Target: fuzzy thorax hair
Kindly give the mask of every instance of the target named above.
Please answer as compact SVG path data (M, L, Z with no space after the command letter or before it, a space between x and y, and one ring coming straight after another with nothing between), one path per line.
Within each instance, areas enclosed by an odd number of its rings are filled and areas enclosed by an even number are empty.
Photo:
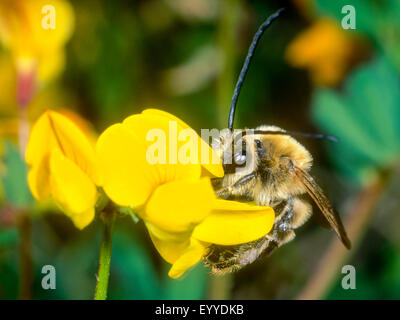
M230 161L235 162L235 150L241 150L239 146L235 145L232 149L232 142L238 144L242 144L242 140L246 142L246 165L235 168L234 173L227 173L223 179L222 186L228 186L233 184L244 176L254 173L256 177L244 185L235 192L238 195L247 195L255 199L257 203L269 204L274 201L305 193L304 189L297 181L291 172L291 165L308 172L312 165L312 156L303 146L292 137L284 134L280 135L274 134L245 134L242 139L236 139L242 133L238 131L231 135L229 131L223 131L217 144L213 146L226 164L226 157L231 157ZM255 130L272 131L285 131L280 128L275 126L260 126Z

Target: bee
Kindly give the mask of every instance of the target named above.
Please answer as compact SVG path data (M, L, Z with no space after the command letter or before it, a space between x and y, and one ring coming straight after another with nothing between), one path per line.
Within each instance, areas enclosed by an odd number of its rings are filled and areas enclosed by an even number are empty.
M221 178L214 178L212 183L218 197L240 201L253 202L259 205L273 207L275 214L275 220L271 231L264 237L251 242L233 246L212 245L203 259L206 265L210 267L213 274L220 274L238 270L263 256L268 256L277 248L294 239L296 229L305 223L310 217L312 213L312 208L305 198L307 194L317 205L346 248L351 249L351 244L339 215L333 208L323 191L310 174L313 158L306 148L293 138L297 135L328 139L335 141L336 137L320 134L310 134L287 131L275 126L261 126L251 130L233 130L233 123L238 97L253 54L259 40L264 31L281 14L282 8L267 19L261 26L255 35L240 75L233 95L229 118L228 129L222 131L220 136L213 144L213 148L222 159L225 175Z

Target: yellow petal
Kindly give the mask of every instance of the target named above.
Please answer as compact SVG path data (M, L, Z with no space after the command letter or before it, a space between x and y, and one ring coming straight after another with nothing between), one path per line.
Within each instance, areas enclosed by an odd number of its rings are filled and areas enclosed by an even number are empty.
M272 229L274 221L274 212L272 208L268 207L263 207L248 205L242 203L231 201L218 200L216 205L217 209L210 215L203 220L194 230L192 236L197 239L206 242L222 245L232 245L250 242L260 238L264 236Z
M79 229L83 229L84 228L92 222L95 216L95 208L93 207L91 208L78 214L71 214L70 217L75 226Z
M44 200L48 198L51 194L50 187L50 173L49 154L47 154L39 164L35 167L31 168L28 174L28 184L31 191L35 198L39 200Z
M183 232L178 233L178 232L173 233L162 229L146 221L145 220L145 224L149 232L156 237L161 240L166 241L179 242L186 241L191 235L192 230L187 230Z
M221 199L217 199L213 205L213 211L250 211L248 212L255 211L261 211L265 210L270 207L268 207L255 205L255 203L247 203L235 201Z
M51 81L55 78L64 70L65 64L65 54L64 50L58 49L50 52L46 52L46 54L42 56L40 60L38 65L37 76L41 83L47 83Z
M46 111L37 121L33 127L29 137L26 153L26 162L31 166L38 166L42 159L54 149L60 150L64 155L72 161L95 182L97 181L94 151L89 141L80 129L70 120L66 117L54 111Z
M72 218L77 227L82 228L92 221L94 214L94 208L97 198L97 192L96 187L89 177L73 162L62 154L63 153L56 149L52 152L50 159L50 169L51 173L50 180L51 189L53 198L58 205L66 214Z
M44 156L48 155L53 148L57 146L53 131L50 125L49 115L51 111L47 111L36 121L31 130L28 141L25 157L28 164L32 166L38 165Z
M72 7L67 1L59 0L37 0L33 1L19 0L13 1L4 1L0 2L0 14L2 18L0 25L0 37L3 42L13 53L17 57L32 57L36 59L40 59L42 55L57 48L61 48L71 36L74 25L74 15ZM50 18L51 14L55 16L54 25L51 25L52 20ZM41 10L46 9L44 13Z
M197 240L192 238L190 242L190 245L175 262L172 266L168 274L171 278L176 279L183 275L183 273L196 264L200 261L202 257L205 253L207 249L207 245Z
M177 121L179 125L183 128L190 128L190 126L188 125L183 121L179 118L175 116L174 115L162 110L151 108L150 108L142 111L142 114L155 115L163 117L168 119L169 120Z
M170 119L159 115L137 114L124 119L123 124L139 141L143 141L146 146L146 152L150 149L148 148L156 142L149 139L147 135L154 131L158 139L160 139L159 135L163 137L163 140L161 146L165 146L163 159L160 158L158 162L153 161L152 164L157 170L159 179L158 184L181 179L199 179L201 172L201 168L200 163L194 163L182 164L179 160L178 152L185 142L181 141L178 141L178 135L184 128L179 125L179 123L170 123ZM157 140L155 136L153 140ZM152 154L147 155L151 156Z
M195 225L202 221L210 212L215 199L214 191L208 178L204 178L198 181L175 181L159 186L154 192L146 205L145 212L143 219L160 229L174 233L185 232L192 229Z
M99 171L101 172L101 183L107 195L115 202L119 205L124 206L140 207L145 203L158 183L157 169L146 161L146 148L143 141L139 140L133 135L131 131L121 124L115 124L104 131L99 138L96 147Z
M74 29L74 13L73 8L68 1L60 0L41 0L37 1L27 1L33 3L28 9L31 17L29 18L33 21L40 21L43 23L32 23L32 32L35 37L35 41L38 47L41 47L41 51L49 51L54 48L59 48L65 45L65 44L72 34ZM42 11L44 6L52 5L56 14L55 28L44 28L42 24L50 21L46 21L45 16ZM49 10L46 12L47 16L50 12Z
M204 168L208 171L214 176L219 177L223 177L224 173L221 160L215 152L209 145L209 144L198 136L199 154L198 162L202 164ZM147 115L156 115L173 121L177 121L178 125L183 129L190 129L190 126L183 121L177 117L167 112L157 109L147 109L142 112L142 114ZM201 150L207 152L208 156L206 155L202 159L201 154Z
M147 223L146 225L148 228L151 239L155 247L161 256L164 260L171 264L174 263L190 244L189 238L190 234L187 236L181 238L183 239L178 239L174 240L170 239L166 240L165 239L161 239L154 234L149 227Z
M70 109L66 108L61 108L56 111L72 121L85 135L89 142L93 147L94 148L96 144L98 136L93 126L90 122L74 111ZM47 99L52 100L58 98L56 97L47 97Z

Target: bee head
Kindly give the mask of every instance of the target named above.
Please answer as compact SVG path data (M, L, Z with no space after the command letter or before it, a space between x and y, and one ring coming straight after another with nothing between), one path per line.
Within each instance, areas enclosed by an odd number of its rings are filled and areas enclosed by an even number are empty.
M255 132L258 133L253 135L255 143L257 146L257 154L259 161L263 163L264 167L268 168L271 170L291 171L293 167L297 167L307 171L311 168L312 162L312 157L306 148L290 135L282 134L272 134L277 133L286 132L282 129L275 126L261 126L256 128Z
M232 133L228 130L223 130L216 144L213 145L213 149L218 153L223 163L225 174L230 174L247 173L252 170L261 165L267 170L281 170L289 168L294 165L306 170L310 169L312 162L312 158L309 152L296 140L292 137L286 134L284 130L274 126L262 126L255 129L240 130L236 130Z

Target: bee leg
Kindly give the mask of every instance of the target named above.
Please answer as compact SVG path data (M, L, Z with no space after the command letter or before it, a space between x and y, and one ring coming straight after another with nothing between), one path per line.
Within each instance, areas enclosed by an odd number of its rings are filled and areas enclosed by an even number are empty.
M290 229L292 229L291 223L293 218L294 212L294 202L293 198L287 198L289 199L283 201L276 206L272 206L275 212L276 216L274 223L273 232L284 232Z
M275 219L273 229L271 235L275 240L278 244L278 248L279 247L288 242L294 239L295 235L293 223L293 218L295 214L296 206L295 208L296 201L295 203L296 198L288 198L283 206L280 204L281 209L277 218ZM275 211L277 208L274 208Z
M216 191L217 196L222 198L226 198L228 197L237 190L250 181L255 178L255 173L251 173L249 174L244 176L237 181L232 185L230 186L224 187Z
M211 274L223 274L225 273L239 270L241 267L237 260L238 259L230 259L225 261L219 262L208 266L211 266Z
M203 257L206 266L211 267L211 274L223 274L231 271L236 270L240 267L237 261L237 257L238 251L239 246L220 246L212 245L207 255Z
M257 242L255 244L249 245L247 249L241 252L238 257L238 261L241 267L249 264L253 262L257 259L262 256L267 256L272 253L274 249L278 247L278 243L274 238L269 235L267 235L262 238L253 242Z
M209 252L203 257L203 260L207 263L211 262L215 262L227 260L235 256L236 252L235 253L235 248L229 249L232 247L228 246L222 246L212 245L210 248Z

